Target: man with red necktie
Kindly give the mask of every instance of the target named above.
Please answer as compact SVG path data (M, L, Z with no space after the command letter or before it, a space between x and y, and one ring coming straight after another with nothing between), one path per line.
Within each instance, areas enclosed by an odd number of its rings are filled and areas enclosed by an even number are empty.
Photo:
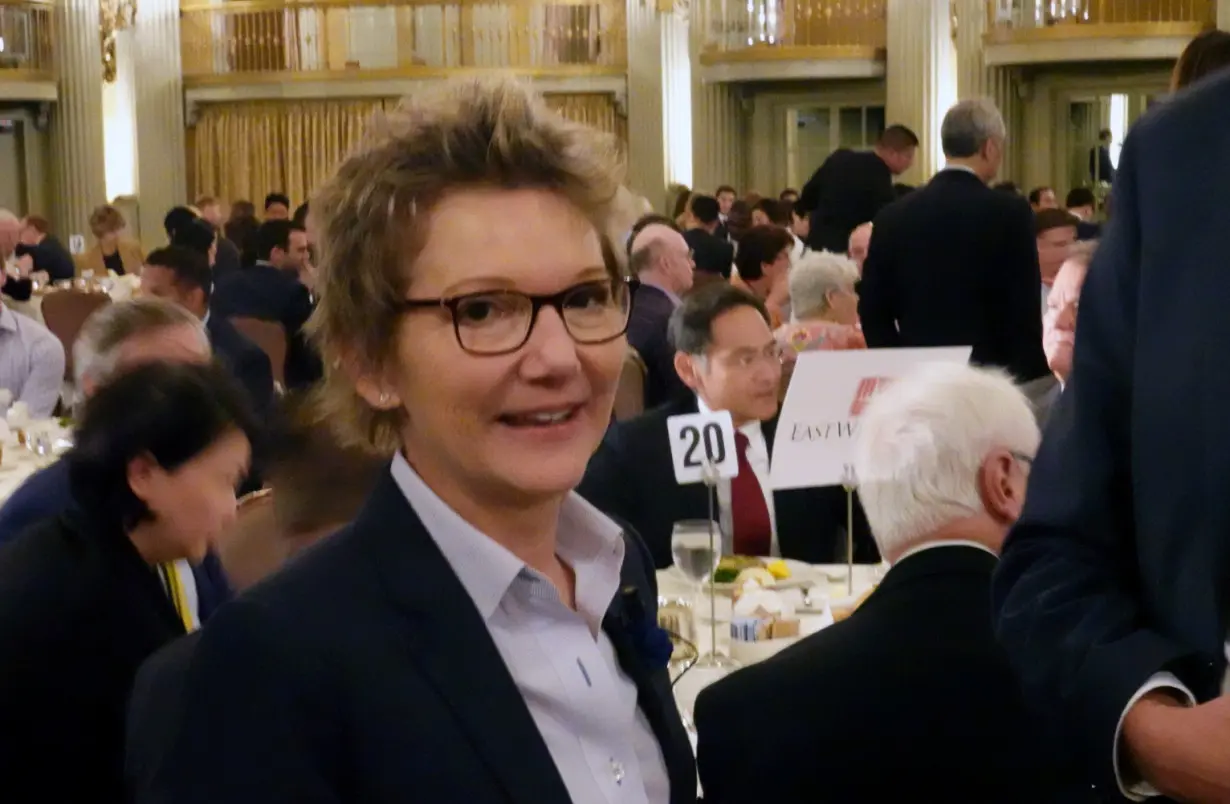
M671 416L727 409L733 418L739 475L717 483L717 517L724 535L724 554L784 557L815 563L845 562L846 493L838 486L773 492L769 482L770 459L776 430L781 372L780 354L762 301L726 283L711 283L687 295L672 316L668 331L676 350L675 370L696 396L678 400L613 426L591 462L579 491L601 509L633 526L649 546L659 569L672 564L670 545L672 528L677 521L709 518L708 488L701 484L679 486L675 481L666 421ZM855 507L856 561L879 561L860 506Z

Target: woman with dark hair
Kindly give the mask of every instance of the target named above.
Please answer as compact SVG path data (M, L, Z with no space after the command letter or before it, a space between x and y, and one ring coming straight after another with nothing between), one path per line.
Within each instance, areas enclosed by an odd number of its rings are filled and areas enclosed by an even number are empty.
M8 804L24 802L123 802L124 711L136 670L149 655L185 632L188 574L174 571L177 560L201 561L215 538L235 519L235 489L247 471L255 422L243 392L221 368L210 365L153 363L130 370L96 392L85 405L72 450L66 456L74 506L62 516L37 525L0 550L0 772L0 799Z
M1219 30L1208 30L1194 38L1185 49L1178 60L1172 75L1171 91L1179 91L1209 74L1230 66L1230 32Z

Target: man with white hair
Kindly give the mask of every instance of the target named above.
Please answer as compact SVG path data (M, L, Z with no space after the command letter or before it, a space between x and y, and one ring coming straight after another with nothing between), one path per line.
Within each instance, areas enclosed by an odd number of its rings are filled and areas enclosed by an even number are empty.
M106 305L91 315L84 324L73 349L75 382L79 393L88 396L98 387L120 373L136 366L155 361L205 363L211 359L210 345L203 323L188 311L170 302L157 299L135 299ZM12 540L31 525L60 515L72 506L66 461L57 461L28 478L0 507L0 545ZM186 562L176 562L180 582L188 599L185 626L191 631L230 595L216 557L211 555L198 567L189 568Z
M32 284L28 276L32 268L32 260L28 257L23 260L15 254L20 240L22 225L21 219L8 209L0 208L0 288L2 292L17 301L28 301L32 292Z
M1023 198L993 191L988 185L1000 171L1007 130L999 111L990 100L967 100L954 105L945 116L940 132L947 165L925 186L885 208L874 220L874 232L863 268L859 310L864 335L870 348L893 347L972 346L972 363L1004 368L1022 383L1050 376L1042 350L1039 305L1040 272L1031 210Z
M880 585L849 618L807 637L768 661L741 670L703 690L697 701L698 763L706 804L904 801L928 797L949 802L1054 802L1063 772L1044 754L1048 745L1031 726L1014 677L992 634L988 605L992 572L1005 535L1022 508L1031 458L1040 439L1028 401L1004 374L962 365L929 364L880 391L860 418L855 464L863 506L882 555L892 566Z

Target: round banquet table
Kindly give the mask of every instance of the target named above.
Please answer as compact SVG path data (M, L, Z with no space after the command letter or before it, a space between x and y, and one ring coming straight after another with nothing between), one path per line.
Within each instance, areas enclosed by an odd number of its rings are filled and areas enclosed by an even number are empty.
M19 445L16 433L11 433L0 442L2 449L0 456L0 505L2 505L25 480L41 468L51 464L64 451L69 432L54 419L43 419L32 422L26 429L32 444L35 433L46 433L55 448L52 453L42 456L36 455L29 447Z

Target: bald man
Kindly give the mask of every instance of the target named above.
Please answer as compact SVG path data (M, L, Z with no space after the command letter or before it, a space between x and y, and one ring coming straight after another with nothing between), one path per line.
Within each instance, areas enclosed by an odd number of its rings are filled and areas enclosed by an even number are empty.
M690 248L677 227L664 223L652 223L637 230L630 245L629 271L642 283L636 291L627 333L629 343L639 354L646 366L645 408L649 409L690 393L674 369L674 348L667 337L667 323L682 295L692 288L694 266Z

